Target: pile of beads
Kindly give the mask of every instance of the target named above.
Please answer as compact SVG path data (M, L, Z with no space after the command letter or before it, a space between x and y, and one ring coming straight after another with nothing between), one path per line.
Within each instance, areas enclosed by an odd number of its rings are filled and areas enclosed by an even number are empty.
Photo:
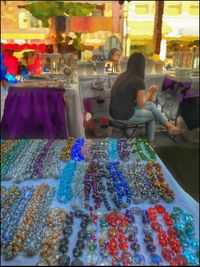
M1 145L3 148L3 153L1 159L2 163L2 180L11 180L18 183L23 181L27 179L36 179L48 177L52 177L59 178L59 166L60 162L58 161L60 153L64 145L65 140L12 140L14 141L6 142Z
M39 215L39 210L43 216L44 215L43 210L40 209L42 205L42 200L46 198L46 194L50 189L49 185L45 183L42 184L38 186L37 186L31 197L30 201L28 202L28 206L22 219L22 221L18 226L12 238L8 241L4 250L4 255L6 259L11 259L17 255L22 249L25 241L32 227L36 221Z
M151 148L146 140L140 139L127 139L123 138L119 139L111 138L89 139L85 140L82 138L73 139L75 138L69 138L64 148L61 153L60 157L63 161L74 160L88 160L111 161L117 161L121 160L124 161L128 161L129 159L150 161L151 160L156 160L156 155L155 151ZM148 154L150 158L147 157L145 153L149 153Z
M64 209L56 208L52 208L48 216L47 223L47 229L44 234L44 238L42 241L40 252L40 260L37 265L40 266L59 266L58 262L60 257L59 248L60 243L62 239L62 234L67 213Z
M148 201L153 204L157 203L160 199L160 198L159 194L157 190L153 185L151 181L147 176L146 170L146 166L144 163L140 162L132 163L126 162L120 164L120 167L126 177L131 191L131 195L133 203L136 204L141 203L144 201Z
M180 207L174 207L171 216L174 222L174 228L175 226L177 232L177 236L181 244L182 252L182 253L186 258L189 264L190 265L195 266L199 265L199 240L195 239L194 238L195 232L195 228L193 223L194 219L192 215L189 214L184 212Z
M71 185L74 175L77 166L77 162L75 161L68 161L64 169L63 170L62 174L60 178L60 182L59 187L57 194L57 199L61 202L65 203L69 202L72 198L72 190Z
M149 161L146 166L147 172L149 178L152 182L155 187L158 191L163 199L164 200L169 203L173 201L175 197L174 192L169 188L168 184L165 180L162 172L160 164L155 162ZM154 167L155 169L155 170L153 169Z
M155 152L148 143L147 140L143 139L133 139L132 142L133 147L134 145L134 150L136 150L139 155L141 159L141 160L148 161L153 161L151 160L155 161L156 159L156 154ZM149 157L143 152L145 151L149 156ZM143 145L143 149L142 147Z
M162 205L155 205L157 206L148 208L149 218L151 222L151 227L154 231L158 233L157 236L159 243L162 248L161 252L163 257L170 265L175 266L186 266L188 262L187 261L186 257L181 254L181 247L180 243L177 238L176 230L173 226L173 221L169 214ZM163 220L167 229L165 230L163 229L164 225L157 221L158 216L161 215L162 213Z

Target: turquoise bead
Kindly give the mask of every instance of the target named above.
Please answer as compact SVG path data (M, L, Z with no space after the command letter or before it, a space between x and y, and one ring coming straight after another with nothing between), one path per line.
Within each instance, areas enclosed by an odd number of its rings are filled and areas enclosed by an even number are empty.
M191 247L195 249L199 249L199 241L197 240L193 240L195 239L191 240L190 239L189 243Z
M186 222L193 222L193 220L194 220L192 215L186 213L182 215L184 216L183 217Z

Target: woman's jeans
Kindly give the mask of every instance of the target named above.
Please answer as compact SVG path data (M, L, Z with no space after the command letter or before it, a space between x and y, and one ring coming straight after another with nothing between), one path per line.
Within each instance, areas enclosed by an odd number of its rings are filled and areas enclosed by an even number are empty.
M155 105L153 102L149 101L148 101L142 109L139 109L137 106L134 111L134 115L128 120L128 123L133 124L145 124L146 126L146 131L147 139L153 141L155 136L155 133L156 121L163 125L166 125L167 121L167 120L163 114L161 112Z

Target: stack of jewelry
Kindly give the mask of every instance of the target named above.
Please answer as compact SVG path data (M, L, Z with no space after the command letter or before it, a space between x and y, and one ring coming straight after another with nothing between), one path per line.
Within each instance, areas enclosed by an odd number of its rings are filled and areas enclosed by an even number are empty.
M13 209L13 213L5 220L3 221L2 219L1 227L2 233L1 246L3 254L7 254L6 251L5 251L13 237L18 227L22 217L26 210L26 208L29 202L32 197L34 191L34 187L30 187L26 186L28 187L22 187L21 192L21 194L17 201L12 207ZM7 255L9 260L10 257L8 253L8 255Z
M77 164L77 169L75 170L73 179L71 184L72 192L72 196L71 205L72 209L82 209L84 208L85 198L84 189L84 185L85 173L88 167L89 163L87 162L82 162Z
M126 179L119 167L119 162L112 162L108 163L108 170L111 178L113 182L114 188L118 203L118 207L127 207L127 205L129 205L131 201L131 194L129 186L126 181ZM126 196L127 200L127 201L125 204L123 201L123 197Z
M169 188L168 184L165 180L162 172L160 164L155 162L149 161L146 166L147 172L149 178L152 182L159 192L162 198L168 203L172 202L174 200L175 196L173 191ZM155 169L155 170L153 169L154 167Z
M71 184L73 180L74 174L77 167L77 162L75 161L70 161L68 162L67 162L65 167L63 170L62 174L60 178L60 182L59 187L57 194L57 199L61 202L65 203L69 202L72 198L72 191Z
M64 161L67 161L71 159L71 149L73 146L75 142L75 138L71 137L69 137L66 144L63 149L60 155L60 159Z
M49 206L52 201L55 194L55 189L53 186L52 188L48 187L48 191L45 191L39 207L37 211L36 217L34 223L35 224L32 224L26 239L24 243L23 252L28 256L32 256L36 254L39 251L41 244L43 238L44 230L47 224L47 220L50 209Z
M131 192L133 203L137 204L142 202L146 200L153 204L157 203L160 199L160 197L159 193L148 178L145 170L146 166L144 163L140 162L134 163L130 163L126 162L126 163L121 162L120 167L127 179Z
M198 266L199 264L199 240L195 239L194 240L195 232L195 228L193 223L194 219L192 215L189 214L184 212L180 207L174 207L171 216L174 222L174 228L175 226L177 232L177 236L181 244L182 252L182 253L186 258L190 266Z
M157 205L154 207L148 208L148 211L149 219L151 222L151 227L154 231L158 233L157 237L160 245L162 246L162 255L163 257L170 265L175 266L186 266L187 264L187 259L180 253L181 251L181 247L180 243L177 238L176 230L173 226L173 221L169 214L162 205ZM162 214L163 220L166 226L167 230L164 230L163 227L164 225L158 222L158 216Z
M60 242L62 238L63 226L64 228L64 223L67 214L65 210L58 208L52 208L48 216L47 225L48 227L44 234L44 238L42 241L42 243L40 251L40 260L37 265L40 266L58 266L58 261L60 257L59 248Z
M131 139L133 140L129 141L129 151L130 153L134 153L134 157L135 157L135 153L137 153L141 160L148 161L155 161L156 159L156 155L155 151L151 148L147 141L148 140L142 139ZM132 144L132 148L131 150L131 146ZM145 154L144 152L145 150Z
M21 250L24 244L26 238L30 230L31 225L35 222L35 219L37 215L38 209L40 206L41 201L46 190L48 190L48 184L40 184L36 189L28 205L28 207L25 214L12 239L7 247L6 246L5 252L5 256L7 259L11 259L18 254Z

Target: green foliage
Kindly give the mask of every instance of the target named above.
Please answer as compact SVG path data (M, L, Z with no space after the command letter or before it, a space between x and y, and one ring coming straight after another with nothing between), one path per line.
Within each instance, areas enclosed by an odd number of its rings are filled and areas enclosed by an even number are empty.
M33 2L27 5L26 8L34 17L42 21L44 27L48 27L48 18L52 16L61 16L65 14L65 13L71 16L86 16L90 14L95 7L96 6L95 4L85 3L78 3L80 2L72 3L67 3L63 1L55 1L51 0L49 1L39 1Z

